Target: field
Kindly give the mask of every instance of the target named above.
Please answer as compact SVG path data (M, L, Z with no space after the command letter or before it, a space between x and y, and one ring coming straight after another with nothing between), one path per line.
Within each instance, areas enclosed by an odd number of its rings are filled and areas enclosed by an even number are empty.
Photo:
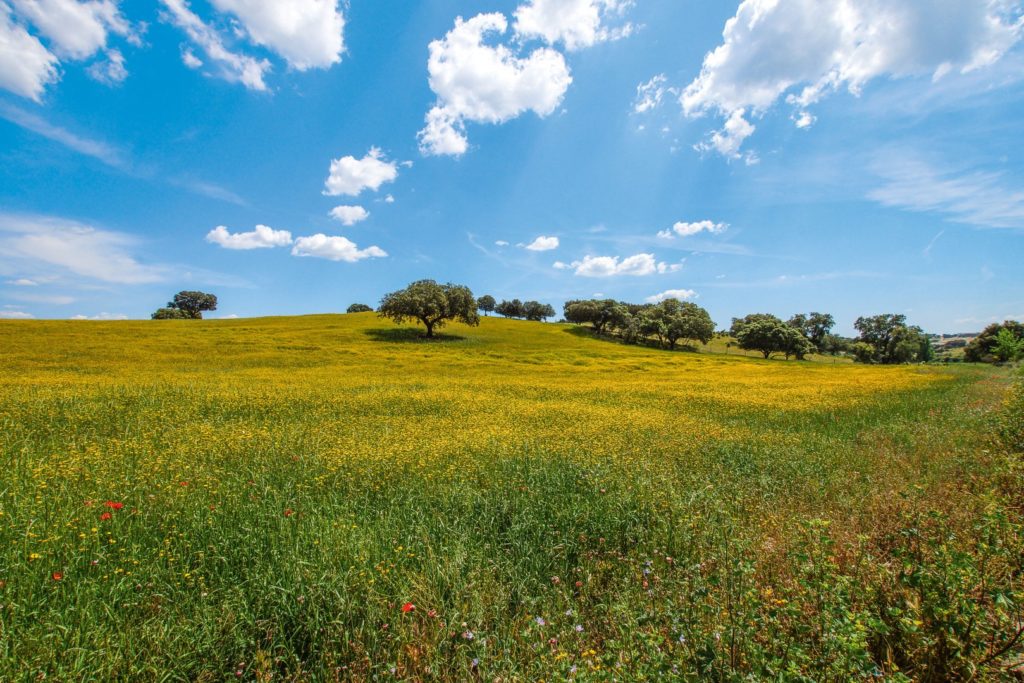
M1021 466L1021 394L1010 391L1010 370L974 367L890 367L768 361L730 355L660 351L606 342L570 326L487 319L478 328L451 325L442 340L429 342L372 314L243 320L98 323L7 321L0 328L0 680L578 680L1009 680L1021 657L1024 485Z

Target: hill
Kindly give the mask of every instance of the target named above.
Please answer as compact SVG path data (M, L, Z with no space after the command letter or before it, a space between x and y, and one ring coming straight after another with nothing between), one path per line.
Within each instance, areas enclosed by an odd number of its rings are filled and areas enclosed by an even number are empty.
M987 434L1009 378L997 368L880 367L768 361L730 355L667 352L606 342L572 327L488 318L476 329L453 324L437 342L367 314L217 321L71 322L4 321L0 332L0 454L7 466L0 489L0 679L287 679L507 680L778 677L789 666L811 678L844 680L919 667L996 667L1019 604L1022 525L1011 498L1020 476ZM977 636L952 650L941 637L968 628ZM961 605L939 620L936 599ZM1004 596L999 603L977 597L981 585Z

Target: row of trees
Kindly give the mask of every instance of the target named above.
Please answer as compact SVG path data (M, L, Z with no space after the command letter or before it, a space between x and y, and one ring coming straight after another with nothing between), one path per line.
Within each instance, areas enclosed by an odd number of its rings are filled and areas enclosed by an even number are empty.
M931 361L935 356L930 337L917 326L908 325L904 314L885 314L857 318L854 325L860 336L852 341L830 333L836 322L831 314L815 312L793 315L787 322L771 314L757 313L733 319L728 333L742 349L761 352L766 359L777 353L802 360L810 353L834 354L849 351L858 362L885 364ZM715 325L707 311L694 303L670 298L657 303L635 304L608 299L568 300L563 307L566 322L589 325L598 334L616 335L628 343L654 343L672 350L686 342L707 344L715 335ZM377 313L399 323L413 319L424 325L427 337L453 319L469 325L479 325L479 311L495 312L506 317L540 321L556 316L552 306L535 301L505 300L498 303L489 294L476 299L468 287L448 283L443 285L431 280L421 280L383 297ZM970 362L1012 361L1024 356L1024 324L1010 320L989 326L966 346L964 359ZM199 291L181 291L164 307L152 314L153 319L202 319L202 312L216 310L217 296ZM348 307L348 313L371 312L372 307L358 302Z
M632 304L609 299L572 300L565 303L563 308L565 321L578 324L589 324L597 334L616 334L629 344L655 340L660 345L673 350L682 341L707 343L714 337L715 325L707 311L696 304L670 299L651 304Z
M493 311L507 318L523 319L542 322L556 315L555 309L549 304L543 304L533 300L522 302L517 298L510 301L504 300L494 305L494 299L488 294L478 300L478 308L486 313Z

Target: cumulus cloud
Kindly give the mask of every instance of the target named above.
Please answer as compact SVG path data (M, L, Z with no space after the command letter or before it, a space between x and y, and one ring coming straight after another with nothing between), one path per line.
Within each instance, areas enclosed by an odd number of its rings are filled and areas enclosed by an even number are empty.
M696 297L697 293L691 289L669 289L654 295L650 296L644 300L648 303L657 303L669 299L688 300Z
M805 128L814 120L805 110L830 92L844 88L857 95L873 79L883 77L929 76L937 80L952 72L966 73L996 63L1020 38L1023 23L1006 0L946 0L939 6L925 0L786 0L743 0L736 12L725 24L722 44L705 56L701 72L685 89L679 99L685 114L692 117L714 112L728 119L725 126L701 146L735 159L742 143L755 131L747 116L760 116L782 97L798 111L794 123Z
M191 49L186 47L182 49L181 55L183 64L190 69L197 69L203 66L203 61L195 55Z
M330 196L345 195L356 196L366 189L377 191L382 184L394 181L398 176L397 165L394 161L386 161L380 149L373 146L361 160L349 155L331 161L328 178L326 179L323 194Z
M711 234L718 234L723 232L728 229L728 224L724 223L718 223L708 220L704 220L693 222L676 222L670 230L659 231L658 236L664 238L670 239L676 236L685 237L695 235L701 232L707 232Z
M347 226L351 226L358 222L362 221L369 217L370 213L362 206L340 205L333 208L330 212L330 216Z
M217 68L219 76L231 82L237 82L252 90L263 91L268 90L263 76L272 69L270 62L265 59L256 59L247 55L229 50L216 30L207 24L191 10L186 0L160 0L166 9L165 16L173 23L186 33L190 40L202 50L207 57ZM184 57L183 53L183 58L188 65L188 59Z
M102 50L106 50L106 60L93 64L88 71L94 78L110 84L120 83L127 75L123 57L117 49L107 49L109 34L117 34L136 44L139 40L132 26L122 15L115 0L92 0L86 3L75 0L11 0L0 4L0 86L18 95L39 101L47 86L60 78L60 60L72 61L89 59ZM28 25L33 27L38 37L27 32ZM39 38L45 39L46 45Z
M339 62L344 49L343 41L344 17L339 9L337 0L261 0L211 0L214 7L223 12L229 12L240 20L246 33L253 43L266 47L283 57L292 68L302 71L312 68L327 68Z
M292 244L292 236L290 232L285 230L276 230L264 225L257 225L253 231L238 233L230 233L225 226L217 226L206 235L206 241L230 250L248 250L264 248L270 248L286 246Z
M637 92L633 107L635 113L644 113L657 107L661 102L667 90L665 86L667 78L664 74L660 74L653 77L648 81L637 86Z
M128 318L127 314L102 312L95 315L88 316L81 314L73 316L69 319L83 321L87 320L96 321L114 321L127 320Z
M297 238L291 253L296 256L323 258L334 261L354 262L368 258L382 258L387 256L387 252L376 246L371 246L364 249L359 249L356 244L342 236L329 236L321 233L306 237Z
M610 29L605 22L618 16L631 4L631 0L529 0L514 11L514 30L518 37L526 39L538 38L551 45L562 43L566 50L572 51L592 46L596 43L628 36L633 30L632 24L626 23Z
M30 313L12 310L0 310L0 319L34 319L35 316Z
M53 51L62 57L79 60L88 58L106 46L109 31L127 37L132 37L132 29L128 21L122 16L115 0L92 0L86 3L75 0L10 0L15 12L28 21L49 41Z
M587 255L581 260L571 262L568 266L575 269L574 274L578 276L589 277L608 277L624 275L633 276L644 276L656 273L670 272L679 268L663 263L657 262L653 254L645 253L641 253L620 259L616 256L595 256Z
M117 85L124 81L128 75L123 54L118 50L114 49L107 52L106 59L97 62L93 64L87 69L87 73L95 80L104 84L111 86Z
M132 253L137 244L137 239L127 234L98 229L81 223L57 218L8 214L0 214L0 266L17 267L23 272L41 269L52 272L55 267L69 273L105 283L128 284L144 284L164 281L168 273L167 267L143 264Z
M29 286L31 287L38 286L39 283L34 280L26 278L20 278L18 279L6 281L6 284L14 286Z
M559 245L559 238L552 236L539 236L529 244L523 245L525 249L533 251L547 251L556 249Z
M503 240L497 240L496 242L495 240L495 245L501 247L505 247L509 246L510 242Z
M7 5L0 1L0 87L20 96L39 101L48 85L58 80L59 76L58 64L59 60L35 37L28 33L26 29L15 22Z
M550 48L539 48L521 58L506 46L485 44L485 37L505 34L508 28L507 18L502 13L478 14L467 21L458 16L453 29L443 38L430 42L428 63L429 83L438 100L425 117L426 126L418 133L421 153L429 155L462 155L468 148L464 122L501 123L530 111L542 117L549 115L558 107L572 80L563 55Z

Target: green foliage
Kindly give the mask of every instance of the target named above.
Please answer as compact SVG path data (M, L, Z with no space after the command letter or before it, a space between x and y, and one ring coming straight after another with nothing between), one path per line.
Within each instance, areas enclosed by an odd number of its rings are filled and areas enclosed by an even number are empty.
M477 299L477 309L484 311L485 315L495 311L496 303L495 298L490 295L483 295Z
M199 291L181 291L175 295L172 301L167 304L167 308L181 310L185 318L196 319L201 319L203 311L212 311L217 309L217 296Z
M625 326L626 317L629 313L627 306L611 299L599 300L570 300L565 303L563 308L565 321L577 324L590 324L599 335L607 329L611 330Z
M853 352L858 361L869 363L894 364L930 360L932 355L930 345L920 327L907 325L905 316L901 314L883 314L874 316L857 318L853 326L861 333Z
M159 309L151 315L151 319L157 320L170 319L186 319L190 317L183 311L177 308L164 307Z
M641 336L653 336L667 343L669 349L674 349L679 341L690 340L706 344L714 337L714 323L705 309L691 302L681 302L676 299L666 299L653 306L642 308L635 316L638 320L638 331Z
M787 321L789 325L801 331L803 335L811 344L816 351L825 353L826 340L835 324L835 320L831 314L825 314L817 312L812 312L808 314L796 314Z
M425 279L410 284L407 288L387 294L381 301L378 314L400 324L406 320L417 320L425 326L427 338L433 337L434 329L442 327L449 321L453 320L472 326L479 325L479 316L477 312L477 303L469 288L461 285L448 284L440 285L433 280Z
M499 314L507 318L521 318L525 317L525 307L519 299L514 299L511 301L503 300L495 307L495 311Z
M740 347L747 350L755 350L761 352L766 360L774 353L783 352L790 348L796 348L796 339L794 333L802 338L798 331L783 322L778 318L769 314L751 314L742 319L734 319L732 329Z
M353 303L346 309L346 313L355 313L372 312L373 308L368 305L360 303Z
M523 315L527 320L536 321L545 321L547 318L555 316L555 311L550 304L542 304L536 301L526 301L523 305Z
M1024 347L1019 346L1013 342L1024 343L1024 324L1013 320L1007 320L1000 324L995 323L988 326L966 346L964 358L967 362L992 362L996 361L1005 362L1024 352ZM1009 334L1002 334L1005 330Z

